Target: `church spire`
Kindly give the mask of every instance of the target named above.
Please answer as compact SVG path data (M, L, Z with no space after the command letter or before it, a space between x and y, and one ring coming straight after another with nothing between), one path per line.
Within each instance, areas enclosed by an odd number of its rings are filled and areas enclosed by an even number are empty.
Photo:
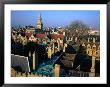
M41 12L40 15L40 20L42 17L41 16Z
M38 19L38 20L42 21L42 17L40 12Z
M37 20L37 29L42 29L43 27L42 19L41 14L41 12Z

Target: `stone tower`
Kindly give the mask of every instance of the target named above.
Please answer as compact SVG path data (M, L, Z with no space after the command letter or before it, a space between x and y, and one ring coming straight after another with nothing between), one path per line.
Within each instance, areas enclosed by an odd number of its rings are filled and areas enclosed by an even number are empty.
M42 19L41 14L40 15L37 20L37 29L42 29L43 27Z

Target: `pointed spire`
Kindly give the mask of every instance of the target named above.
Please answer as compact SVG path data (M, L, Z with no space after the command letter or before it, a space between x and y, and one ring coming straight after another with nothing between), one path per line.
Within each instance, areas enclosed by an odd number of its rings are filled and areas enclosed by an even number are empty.
M37 20L37 27L38 29L42 29L43 25L42 20L41 13L40 13Z
M41 12L38 17L38 20L42 20Z
M43 18L41 16L41 12L40 14L40 18Z

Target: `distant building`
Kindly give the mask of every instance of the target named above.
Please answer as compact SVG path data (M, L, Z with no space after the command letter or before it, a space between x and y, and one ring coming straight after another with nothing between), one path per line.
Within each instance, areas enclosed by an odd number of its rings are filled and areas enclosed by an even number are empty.
M35 32L35 28L27 28L26 31L26 33L34 33Z
M34 33L32 34L36 33L40 33L42 31L43 27L42 19L41 14L40 15L37 20L37 23L36 28L32 26L27 26L26 28L26 32L29 33Z
M38 17L37 24L37 29L42 29L43 27L42 18L40 13L40 16Z

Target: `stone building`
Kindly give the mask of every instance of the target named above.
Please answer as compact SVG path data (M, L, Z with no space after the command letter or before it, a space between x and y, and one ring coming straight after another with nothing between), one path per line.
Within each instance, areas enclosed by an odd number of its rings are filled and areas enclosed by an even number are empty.
M94 40L91 42L88 40L90 39L89 37L87 42L83 42L82 45L83 46L86 48L86 52L89 56L93 56L96 57L97 60L100 60L100 43L98 41L97 43L94 37L92 39Z
M92 38L93 42L90 42L89 39L91 38L88 38L88 42L82 44L86 49L86 53L89 57L90 55L90 57L92 61L90 72L91 70L91 72L89 76L94 77L96 72L95 70L98 70L96 69L97 67L95 66L98 66L99 69L100 67L99 68L100 64L96 65L96 61L97 63L100 62L100 46L99 42L96 42L96 39L94 37Z

